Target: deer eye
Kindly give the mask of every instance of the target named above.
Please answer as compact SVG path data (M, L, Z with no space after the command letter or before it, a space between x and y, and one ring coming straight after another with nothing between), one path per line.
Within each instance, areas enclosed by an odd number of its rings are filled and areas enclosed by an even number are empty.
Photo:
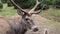
M29 20L27 17L26 20Z

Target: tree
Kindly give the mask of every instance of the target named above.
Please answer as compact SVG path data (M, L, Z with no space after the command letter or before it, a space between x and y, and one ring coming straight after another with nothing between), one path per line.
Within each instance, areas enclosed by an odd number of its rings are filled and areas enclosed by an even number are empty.
M53 4L56 8L60 8L60 0L55 0Z
M8 0L7 5L8 7L13 6L11 2L9 1Z
M2 3L6 3L10 0L1 0Z
M3 7L3 5L1 1L0 3L0 9L4 8Z
M35 0L14 0L16 4L17 4L23 8L29 8L33 6L35 2Z
M35 6L36 0L14 0L14 2L20 6L25 9L29 8L33 8L34 4ZM49 8L49 4L45 3L49 1L44 0L44 2L37 7L37 9L41 9L43 5L45 5L44 9L45 9ZM38 0L40 1L42 0ZM16 7L15 6L15 8L16 8Z

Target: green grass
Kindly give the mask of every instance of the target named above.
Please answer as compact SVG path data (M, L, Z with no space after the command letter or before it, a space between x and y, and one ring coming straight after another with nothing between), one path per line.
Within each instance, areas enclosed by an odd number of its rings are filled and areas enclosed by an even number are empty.
M54 20L57 21L55 20L59 21L60 21L60 9L55 9L51 8L51 9L46 10L40 13L40 15L48 19Z
M46 17L50 16L48 17L53 17L51 16L56 17L60 17L60 9L50 9L48 10L44 11L40 14L43 16Z
M7 7L7 4L5 4L4 3L3 8L0 13L0 16L8 17L13 16L16 12L15 8L14 10L13 7Z

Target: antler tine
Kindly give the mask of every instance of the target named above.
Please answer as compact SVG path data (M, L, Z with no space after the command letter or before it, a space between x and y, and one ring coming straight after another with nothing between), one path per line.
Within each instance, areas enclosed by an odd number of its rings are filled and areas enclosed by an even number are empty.
M40 4L41 3L37 0L36 0L36 4Z
M44 5L39 11L31 13L34 14L39 14L41 11L42 13L42 11L44 7Z
M19 6L12 0L10 0L13 5L17 7L17 9L21 10L22 12L26 13L28 13Z
M27 13L31 13L30 14L34 13L34 14L38 12L34 12L38 5L42 3L43 1L43 0L40 2L37 0L36 1L36 5Z

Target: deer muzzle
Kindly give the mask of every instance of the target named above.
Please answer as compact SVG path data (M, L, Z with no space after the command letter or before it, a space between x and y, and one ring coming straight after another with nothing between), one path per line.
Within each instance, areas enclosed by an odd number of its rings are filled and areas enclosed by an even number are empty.
M33 26L32 28L33 32L37 32L39 30L37 26Z

